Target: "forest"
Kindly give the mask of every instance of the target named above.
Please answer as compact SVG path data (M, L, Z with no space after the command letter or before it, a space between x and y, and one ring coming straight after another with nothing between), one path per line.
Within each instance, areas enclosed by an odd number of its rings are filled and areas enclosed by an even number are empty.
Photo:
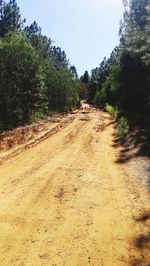
M120 42L118 46L114 48L109 58L105 58L98 67L92 70L90 74L86 71L79 79L75 65L70 64L65 52L59 47L54 46L52 40L43 34L41 28L35 20L30 26L26 26L26 20L21 18L20 10L15 0L8 1L0 0L0 65L1 69L0 74L0 130L8 130L23 124L31 123L37 118L41 118L54 112L66 112L78 106L81 98L88 101L88 102L109 112L115 118L118 123L118 133L125 134L133 127L149 127L150 119L150 29L150 2L147 0L124 0L124 13L119 32L120 36Z
M121 136L122 135L126 134L130 128L149 128L150 124L150 0L131 0L129 1L123 0L124 8L124 12L123 19L120 24L120 29L119 33L120 37L120 43L111 53L110 58L106 58L101 62L99 66L92 70L90 76L87 70L81 78L81 80L86 88L83 93L89 102L109 112L118 122L118 130Z
M54 46L52 40L43 34L41 29L35 20L31 25L26 26L26 20L21 18L20 10L17 4L16 0L11 0L8 2L1 0L0 3L0 131L5 130L9 130L18 126L30 123L37 118L42 118L52 113L50 112L65 112L79 105L79 82L75 66L71 66L64 51L59 47Z

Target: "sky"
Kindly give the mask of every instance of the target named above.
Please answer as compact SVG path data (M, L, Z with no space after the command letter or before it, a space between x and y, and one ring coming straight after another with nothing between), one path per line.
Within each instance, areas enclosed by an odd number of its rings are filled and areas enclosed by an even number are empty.
M66 52L71 64L76 66L79 75L83 74L85 70L91 71L90 70L98 66L105 56L108 57L113 49L119 42L119 34L118 36L120 21L122 17L123 9L122 0L41 0L16 0L21 10L22 18L26 18L28 26L30 25L35 19L42 29L42 33L48 36L54 41L54 45L59 46Z

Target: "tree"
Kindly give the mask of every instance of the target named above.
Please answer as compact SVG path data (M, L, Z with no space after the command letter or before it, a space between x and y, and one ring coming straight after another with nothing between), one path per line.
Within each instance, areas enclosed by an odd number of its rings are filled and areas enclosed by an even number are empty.
M80 84L75 66L70 66L65 52L60 47L52 46L52 42L50 38L42 34L42 30L35 20L30 26L23 27L25 20L21 19L20 11L15 0L7 0L10 1L0 0L0 64L1 68L0 75L0 130L12 128L30 122L34 114L47 114L51 110L66 111L73 108L79 104L79 90Z
M40 28L35 20L31 25L24 28L24 32L27 37L29 40L32 46L34 47L40 58L49 60L53 60L51 59L52 55L52 51L51 44L52 43L51 39L46 37L47 36L43 36L41 32L42 32L41 27Z
M78 82L74 81L72 78L71 74L67 69L63 68L55 69L52 65L48 65L47 68L46 80L46 84L48 96L48 106L49 110L60 110L62 111L67 110L74 107L78 104L79 101L78 96Z
M120 83L120 104L125 112L132 120L136 120L136 123L142 121L142 115L146 121L146 116L150 114L150 85L149 80L150 58L150 45L149 47L150 39L150 2L147 0L132 0L126 2L125 9L123 25L121 31L121 40L122 54L120 58L120 65L121 67L119 83ZM137 116L140 119L137 122Z
M17 5L16 0L10 0L7 4L4 0L0 0L0 37L2 37L3 38L8 32L13 31L20 31L22 28L25 21L26 20L21 20L20 10L18 6Z
M72 67L71 65L69 70L72 76L72 78L73 80L77 80L78 78L77 70L75 66L73 64Z
M67 58L65 51L62 51L60 47L52 46L52 55L53 65L54 63L55 67L59 68L60 67L68 68L69 64L69 60Z
M1 67L0 78L0 123L5 129L29 122L30 117L32 113L38 110L42 107L44 96L44 88L42 80L42 73L39 64L39 60L34 50L30 44L27 39L20 35L12 34L4 40L0 40L0 63Z
M120 86L119 103L120 108L122 109L127 116L132 117L132 118L136 116L135 114L141 113L142 114L146 106L145 107L147 95L147 72L146 67L140 58L134 55L133 55L126 52L122 55L121 59L119 81Z
M90 78L88 71L84 71L86 72L82 75L84 76L81 76L80 80L84 83L89 84Z
M91 71L91 75L89 87L89 103L90 101L92 104L93 100L95 102L94 98L96 94L98 95L100 94L96 92L99 92L102 88L102 86L106 79L108 73L109 63L110 63L105 57L101 63L100 63L99 67L96 68Z
M94 103L100 106L104 106L108 103L116 107L117 113L118 114L126 119L133 125L138 125L145 122L149 123L150 109L150 77L149 79L150 68L150 0L123 0L125 9L123 21L121 22L120 35L120 42L119 46L115 48L108 60L102 62L99 67L92 70L90 85L90 89L91 101L94 97Z
M84 99L85 100L90 101L90 76L88 72L89 71L85 71L84 73L80 78L80 99Z

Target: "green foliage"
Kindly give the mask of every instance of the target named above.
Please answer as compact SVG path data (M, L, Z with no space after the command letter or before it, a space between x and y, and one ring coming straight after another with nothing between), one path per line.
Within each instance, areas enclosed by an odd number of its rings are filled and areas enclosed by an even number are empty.
M105 108L108 113L109 113L116 121L119 116L119 112L120 114L118 107L115 107L111 105L107 104L106 104Z
M106 79L109 67L109 64L108 59L107 61L105 57L104 59L101 63L99 67L96 68L91 71L91 76L89 82L89 99L88 99L90 103L96 103L98 100L98 103L99 105L100 103L98 99L99 97L99 93L98 92L102 90L102 86ZM104 93L102 93L102 98L104 95ZM97 94L96 96L95 98L95 94Z
M48 97L48 109L51 110L67 110L76 106L79 100L78 96L78 92L79 86L78 82L73 80L71 74L67 69L63 68L55 69L50 64L47 68L46 82Z
M0 37L4 37L7 33L11 31L15 31L19 30L20 31L25 21L24 19L22 22L19 8L17 5L16 0L10 0L7 4L4 0L0 0Z
M88 71L84 71L86 72L82 75L84 76L81 76L80 80L84 83L88 84L90 79L90 77Z
M150 5L149 1L145 0L133 0L129 3L128 1L125 11L123 26L121 33L121 40L122 54L120 60L120 64L121 68L119 80L120 86L120 91L119 104L128 118L132 124L136 124L136 125L149 123L150 107L150 82L149 78L150 62L150 49L149 45L150 41Z
M94 97L93 103L99 107L104 107L105 105L105 104L107 97L105 90L102 89L101 91L97 91Z
M79 96L80 84L75 66L69 66L69 61L64 51L62 51L60 47L52 46L52 42L51 39L42 34L42 31L35 20L30 26L23 27L24 21L22 21L19 8L17 5L16 0L9 0L8 4L4 0L0 0L0 64L1 68L0 75L0 130L9 129L26 123L30 123L39 119L43 118L48 115L60 111L66 111L79 105Z
M81 75L80 79L79 94L80 100L87 100L88 102L90 95L90 77L88 71L86 70L82 76Z
M117 130L118 136L122 138L123 137L129 132L129 123L127 118L123 116L120 117L121 111L117 106L113 106L108 104L106 104L105 108L108 113L117 121Z
M73 81L74 80L78 80L78 76L76 67L73 65L71 66L70 66L69 70L72 76Z
M101 98L100 91L97 91L94 97L94 101L93 101L95 105L100 106L101 104Z
M38 120L42 120L47 118L48 114L41 112L37 112L39 111L31 113L29 120L29 121L30 124L35 123L40 121Z
M115 48L108 60L102 62L99 67L92 71L90 83L91 93L91 99L94 99L94 103L102 107L107 103L106 107L107 111L113 115L117 119L119 126L119 132L126 132L129 124L132 126L139 126L144 125L149 126L150 108L150 80L149 76L150 70L150 45L149 47L150 39L150 2L146 0L125 0L124 3L125 9L124 18L121 24L120 33L120 42L119 46ZM116 112L116 108L117 107L117 115ZM111 106L115 106L115 108Z
M116 104L118 93L119 95L119 91L120 85L118 80L120 71L120 66L118 65L112 65L109 70L108 75L104 84L102 84L102 90L104 95L105 92L105 103L107 102L111 104Z
M121 138L125 136L129 131L129 123L127 118L122 116L118 121L117 130L119 137L121 137Z
M88 100L89 98L89 92L87 86L84 82L80 81L78 82L80 82L79 87L79 96L80 100Z
M61 67L68 68L69 64L69 60L67 58L65 51L62 51L60 47L52 46L51 52L53 63L53 65L57 68Z
M27 37L31 44L34 48L38 54L40 58L47 60L52 60L52 50L51 43L52 43L51 39L47 38L47 37L42 35L41 30L41 29L38 25L36 21L34 21L30 26L26 26L23 31L24 33Z
M4 128L10 128L29 121L29 118L32 111L35 111L41 107L43 92L44 94L44 86L42 80L42 73L40 68L39 63L38 57L30 44L27 39L20 35L12 34L5 39L0 41L0 64L1 68L0 77L0 120Z

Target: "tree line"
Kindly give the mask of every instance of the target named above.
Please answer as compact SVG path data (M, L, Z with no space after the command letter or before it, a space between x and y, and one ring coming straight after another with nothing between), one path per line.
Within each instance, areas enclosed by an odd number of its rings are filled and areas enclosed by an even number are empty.
M124 8L124 15L120 27L120 43L112 52L110 58L103 60L98 67L92 70L89 76L87 70L81 78L83 85L84 97L86 97L88 101L111 112L120 124L120 130L122 133L127 132L129 128L142 126L146 127L150 127L150 0L123 0Z
M43 32L35 20L30 26L26 26L26 20L21 18L20 10L17 4L16 0L10 0L7 2L3 0L0 0L0 130L7 130L28 123L37 116L42 117L43 115L47 115L52 111L62 112L67 111L79 105L79 93L80 83L75 66L70 65L65 52L59 47L52 45L52 40L41 33Z

